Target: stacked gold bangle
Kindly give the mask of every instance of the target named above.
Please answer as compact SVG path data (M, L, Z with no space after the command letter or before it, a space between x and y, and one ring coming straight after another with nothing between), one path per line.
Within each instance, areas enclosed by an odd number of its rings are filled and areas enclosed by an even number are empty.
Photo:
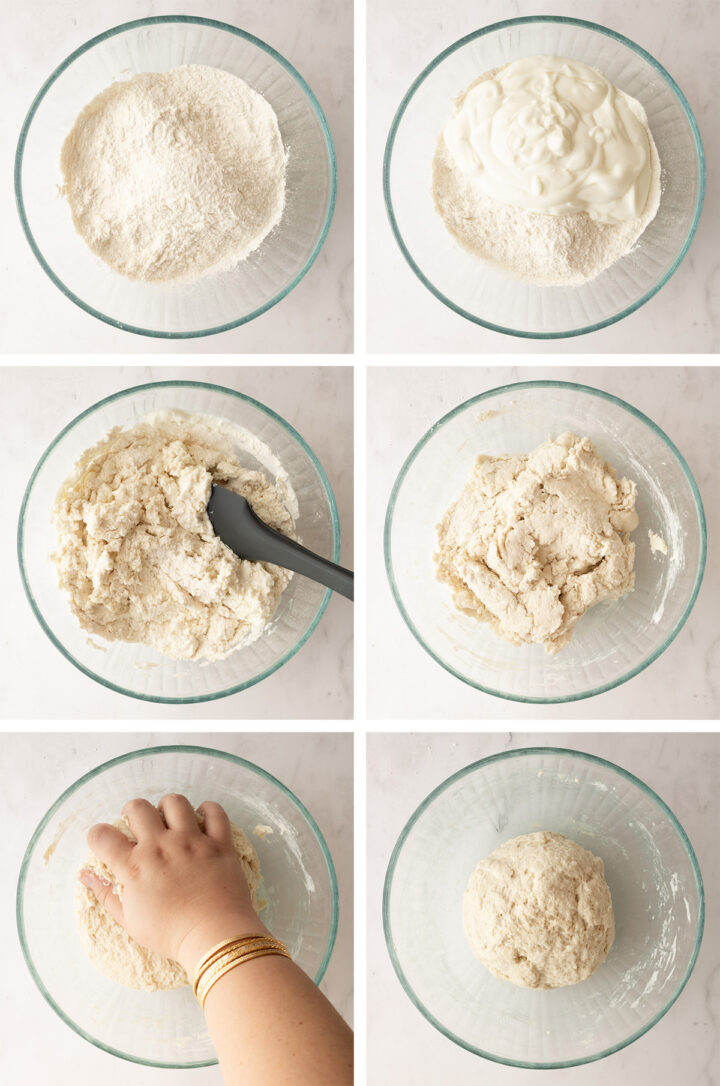
M220 978L237 966L255 958L270 955L290 956L286 946L278 940L261 935L250 935L226 940L212 948L198 966L192 991L203 1009L209 991Z

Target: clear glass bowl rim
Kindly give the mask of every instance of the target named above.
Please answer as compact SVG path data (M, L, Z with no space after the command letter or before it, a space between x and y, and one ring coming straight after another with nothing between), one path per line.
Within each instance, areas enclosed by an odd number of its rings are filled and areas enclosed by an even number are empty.
M340 554L340 530L338 512L332 488L323 467L308 444L292 425L271 409L256 399L232 389L210 383L188 380L169 380L147 383L122 390L104 398L83 411L62 429L42 454L31 475L24 493L19 515L17 535L17 555L24 591L35 616L47 636L64 657L84 674L109 689L135 699L154 703L183 705L216 700L245 690L271 675L287 662L302 648L317 626L329 603L332 591L326 590L313 619L301 639L275 663L253 679L210 694L185 697L175 697L141 694L104 679L76 659L65 647L46 622L34 598L23 560L24 524L26 508L38 473L61 439L80 422L103 406L136 393L159 388L194 388L221 393L241 400L260 410L282 426L307 454L319 476L330 508L333 539L333 561L338 563Z
M383 163L383 190L386 210L394 237L406 261L417 277L430 292L451 310L470 321L492 331L521 338L545 340L569 338L600 330L633 313L653 297L670 279L684 258L695 235L703 206L706 183L706 167L704 151L699 129L692 110L685 96L673 78L653 56L629 38L597 23L572 17L535 15L515 18L494 23L466 35L443 50L421 71L404 96L393 119L387 139ZM534 23L548 23L567 24L598 32L630 48L650 64L674 93L685 113L694 139L698 164L698 191L693 218L683 246L672 265L657 283L638 300L613 316L584 327L556 332L529 332L506 327L481 318L456 304L436 287L417 265L404 241L396 219L391 195L390 172L396 135L409 102L428 75L453 52L479 37L510 27Z
M696 482L683 456L669 437L646 415L618 397L599 389L573 382L545 380L512 383L487 391L464 401L434 423L413 448L400 470L389 499L384 528L384 553L386 572L394 600L408 628L425 651L448 672L468 685L482 692L505 700L534 704L556 704L582 700L614 689L641 672L657 659L672 643L686 622L697 598L704 574L707 551L707 528L703 504ZM453 418L475 404L512 390L558 388L586 393L611 402L623 408L646 425L663 440L679 464L686 478L695 502L699 525L701 551L693 589L685 609L665 641L640 664L613 681L582 693L546 698L528 697L499 691L472 681L444 661L430 649L405 609L395 578L392 562L391 543L393 517L398 496L406 475L421 450L435 433Z
M216 1059L180 1064L145 1060L123 1052L96 1039L86 1032L64 1012L47 990L34 964L28 944L24 925L23 898L29 863L38 840L57 810L83 785L111 768L142 757L168 753L197 754L219 758L250 770L274 785L295 805L314 833L327 867L332 892L332 909L330 931L324 957L314 978L315 985L319 985L326 971L336 940L339 916L339 896L335 868L328 846L313 816L298 797L277 778L257 765L239 756L227 752L195 745L172 744L133 751L109 760L83 775L63 792L44 815L34 832L26 849L21 866L16 895L16 921L22 952L31 975L46 1001L64 1022L91 1044L110 1054L133 1063L168 1069L198 1068L217 1065Z
M428 1021L447 1038L464 1049L493 1062L523 1069L559 1069L582 1065L597 1061L623 1049L645 1034L667 1013L683 991L695 966L703 936L705 916L705 898L703 881L698 861L691 843L682 825L667 804L646 784L638 777L607 759L569 748L551 747L526 747L489 756L474 762L453 774L430 792L410 817L397 840L389 861L384 884L382 908L384 933L387 949L395 972L407 996ZM479 768L501 760L548 754L556 756L572 756L610 769L637 787L658 806L669 819L685 848L693 871L698 899L698 924L693 954L684 975L672 996L661 1010L644 1026L619 1043L590 1056L569 1061L543 1063L512 1060L480 1049L466 1042L442 1025L416 996L407 980L395 951L390 920L390 897L396 864L406 839L416 822L435 799L451 785Z
M14 177L16 204L23 231L33 253L46 274L62 293L83 310L102 321L120 330L154 338L183 340L217 334L243 325L258 317L278 303L298 285L315 261L326 239L334 213L337 191L337 163L333 140L324 112L310 86L290 62L272 47L259 38L230 24L205 17L180 15L165 15L144 18L120 24L90 39L67 56L45 81L33 101L22 126L15 156ZM289 283L271 299L244 317L214 327L186 332L168 332L134 326L117 320L87 304L78 296L56 275L43 256L30 228L25 209L22 191L22 171L24 152L30 126L39 107L50 88L64 71L78 58L95 46L120 33L146 26L171 23L196 24L221 30L243 38L265 52L283 67L304 92L316 116L324 137L329 164L330 188L324 222L318 239L303 267Z

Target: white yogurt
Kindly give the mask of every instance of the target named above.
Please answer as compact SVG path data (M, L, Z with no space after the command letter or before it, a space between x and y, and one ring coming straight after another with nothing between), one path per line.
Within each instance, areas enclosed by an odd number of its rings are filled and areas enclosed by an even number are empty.
M652 180L652 158L648 130L632 109L628 98L599 72L580 62L552 56L537 56L515 61L476 82L467 92L457 112L444 129L445 144L456 165L486 195L500 203L554 216L584 212L600 223L616 224L640 218L646 206Z

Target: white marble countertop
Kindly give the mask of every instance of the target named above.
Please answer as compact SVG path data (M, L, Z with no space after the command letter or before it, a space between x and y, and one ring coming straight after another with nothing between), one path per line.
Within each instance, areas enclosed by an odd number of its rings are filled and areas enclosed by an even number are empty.
M0 260L0 350L23 352L115 352L142 351L150 353L344 353L352 350L353 260L353 0L312 0L308 3L259 4L244 0L106 0L101 5L93 0L25 0L4 7L3 32L9 46L0 77L3 111L0 127L0 171L4 179L0 192L3 238ZM338 164L338 197L330 232L316 262L299 285L279 304L244 326L217 335L183 341L157 340L122 332L85 313L61 293L42 270L25 239L15 207L11 181L17 140L27 111L45 79L68 54L94 36L122 22L165 14L202 15L243 28L270 44L296 67L315 93L325 113L334 141Z
M368 1081L374 1086L433 1086L445 1082L460 1086L533 1086L550 1078L553 1084L648 1086L710 1086L717 1081L717 1026L720 1016L720 917L716 905L720 891L720 858L716 832L720 811L717 782L720 771L720 739L717 734L685 735L536 733L503 735L433 734L369 735L367 776L368 796ZM475 760L503 750L543 744L584 750L615 762L640 777L664 799L681 822L694 847L701 868L708 908L704 938L695 970L679 1000L652 1030L618 1054L584 1067L545 1074L499 1066L467 1052L443 1037L410 1002L396 977L385 946L381 915L382 889L389 857L401 830L422 799L448 776Z
M333 733L302 735L274 734L144 734L11 735L3 738L3 787L5 826L0 842L0 950L3 966L0 988L0 1012L3 1024L3 1042L0 1048L0 1080L6 1083L72 1086L77 1083L102 1083L106 1086L162 1086L184 1083L188 1086L221 1086L222 1077L217 1067L193 1070L167 1071L133 1065L100 1051L74 1033L47 1005L33 981L21 953L15 921L14 899L20 864L32 832L53 801L81 775L110 758L143 747L178 742L221 749L253 761L283 781L312 812L328 844L336 868L340 901L337 941L321 988L347 1021L352 1022L353 992L353 736ZM326 787L330 777L336 787Z
M2 396L0 400L0 462L3 472L7 515L0 539L0 596L4 601L0 623L0 645L4 675L14 677L0 685L0 714L3 718L110 719L346 719L353 713L353 611L347 600L332 597L324 617L301 651L273 675L247 690L216 701L190 706L158 705L125 697L91 681L60 655L38 624L23 593L15 550L16 520L28 478L48 444L80 411L117 390L156 380L179 378L205 381L238 389L272 407L302 434L325 468L337 500L342 536L341 563L352 569L353 539L353 378L352 367L165 367L140 364L122 367L5 368L2 372Z
M720 715L720 636L716 603L720 593L720 568L716 543L720 529L720 494L713 473L720 450L720 387L717 370L706 367L526 367L370 368L368 372L368 492L373 496L368 508L368 717L375 719L717 719ZM691 616L670 647L651 667L613 691L566 705L540 706L509 702L481 693L459 681L430 659L408 630L392 598L384 566L382 547L384 518L391 489L407 455L430 426L453 407L475 394L512 382L530 379L560 379L587 384L611 392L643 411L667 433L686 458L702 495L708 527L709 550L704 580Z
M632 315L601 331L568 340L527 341L487 330L455 314L426 289L407 264L392 235L383 201L381 179L383 154L390 125L401 100L418 74L437 54L464 35L497 21L538 13L538 5L528 0L456 0L451 4L438 4L432 0L368 0L368 347L370 351L394 353L518 353L570 354L578 352L716 352L720 347L720 307L718 299L720 204L716 185L709 181L702 218L694 241L682 265L658 295ZM558 0L551 6L553 15L578 16L610 27L641 45L667 68L688 98L700 127L710 176L720 149L716 104L720 90L716 45L720 31L720 11L714 0L700 0L693 4L677 0L662 4L662 16L654 0L628 4L622 0L597 0L579 5L575 0Z

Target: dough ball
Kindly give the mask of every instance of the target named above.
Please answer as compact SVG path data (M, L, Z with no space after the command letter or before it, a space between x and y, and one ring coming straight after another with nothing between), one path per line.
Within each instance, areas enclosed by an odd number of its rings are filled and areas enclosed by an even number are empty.
M187 974L180 964L140 945L113 919L91 890L78 881L75 892L76 922L84 950L93 965L108 978L128 987L144 991L167 990L182 987L190 983ZM257 913L265 907L266 902L258 899L257 892L262 877L259 860L255 849L243 831L231 821L233 849L249 885L253 907ZM122 898L122 886L107 866L91 852L83 866L101 878L112 883L115 892ZM126 818L113 823L130 841L135 841ZM203 825L203 816L197 811L198 824Z
M609 887L605 881L603 861L562 834L537 832L510 839L480 862L470 877L463 901L463 926L474 955L497 977L522 987L548 989L572 985L590 977L605 960L614 939L614 917Z

